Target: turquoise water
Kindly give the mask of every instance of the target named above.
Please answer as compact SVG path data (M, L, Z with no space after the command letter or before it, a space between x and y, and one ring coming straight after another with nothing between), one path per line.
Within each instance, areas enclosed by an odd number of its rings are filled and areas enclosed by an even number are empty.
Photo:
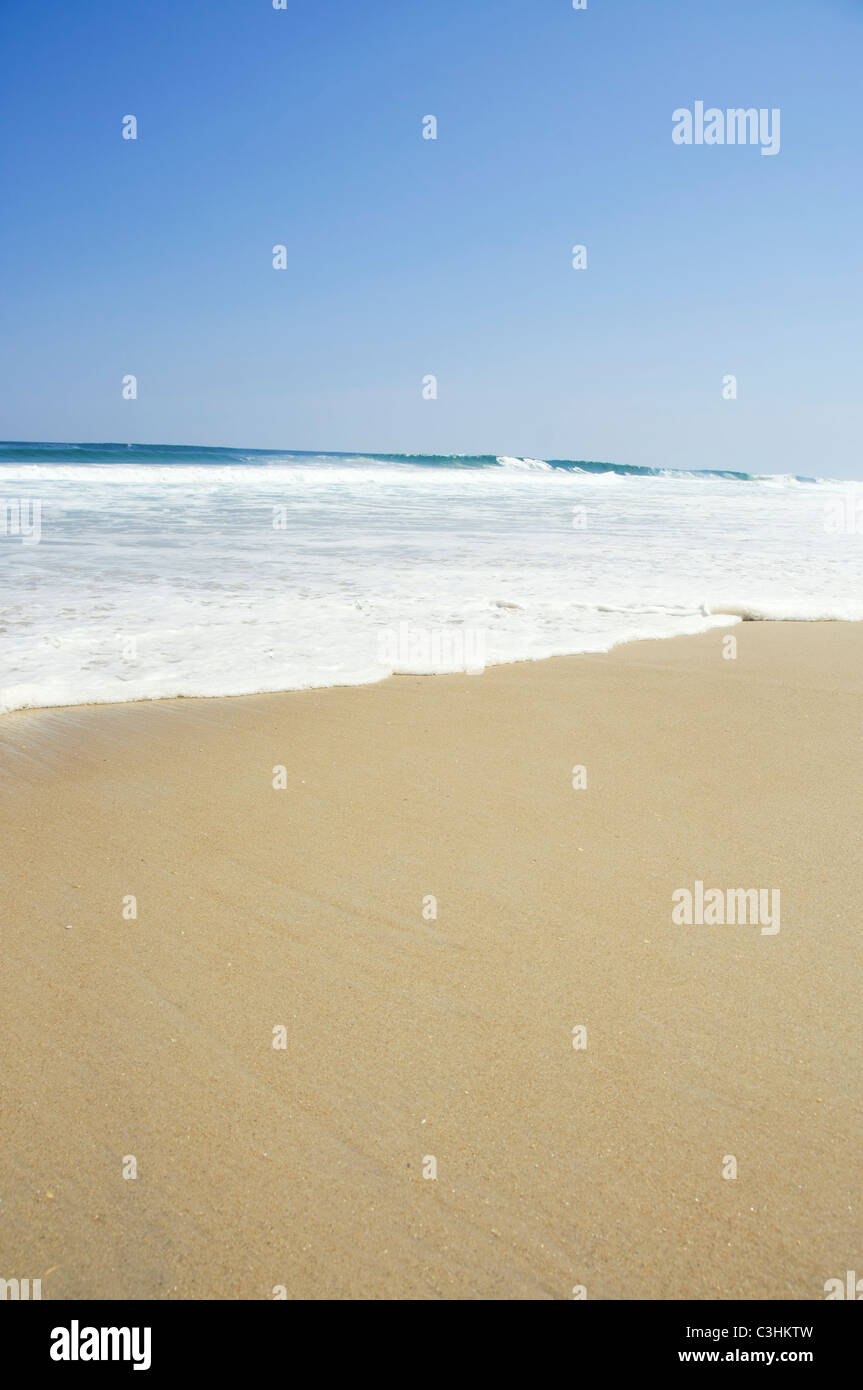
M437 468L481 468L502 466L497 455L439 455L360 453L325 453L166 445L102 443L30 443L0 442L0 462L69 463L145 463L215 465L239 464L264 466L286 462L369 461ZM668 476L718 478L742 481L756 481L761 476L730 470L697 470L693 472L654 469L599 461L557 459L553 460L512 460L530 467L534 463L541 468L599 474L611 472L623 476ZM813 478L795 478L799 481L815 482Z

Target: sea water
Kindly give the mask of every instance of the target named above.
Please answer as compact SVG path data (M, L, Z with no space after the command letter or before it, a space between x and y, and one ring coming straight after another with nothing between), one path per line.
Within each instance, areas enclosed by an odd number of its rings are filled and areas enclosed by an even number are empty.
M459 652L472 652L466 668L602 650L626 641L694 633L742 619L863 619L863 485L786 476L649 470L586 462L502 457L338 455L132 445L0 444L0 710L182 696L212 696L374 682L396 671L459 669Z

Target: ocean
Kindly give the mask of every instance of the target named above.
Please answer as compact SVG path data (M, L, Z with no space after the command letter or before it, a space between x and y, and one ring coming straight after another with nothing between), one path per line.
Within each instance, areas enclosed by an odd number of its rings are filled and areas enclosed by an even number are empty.
M725 471L673 472L594 462L489 456L350 455L142 445L6 443L0 454L0 710L185 696L213 696L375 682L396 671L439 672L608 649L625 641L695 633L742 619L863 619L863 483Z

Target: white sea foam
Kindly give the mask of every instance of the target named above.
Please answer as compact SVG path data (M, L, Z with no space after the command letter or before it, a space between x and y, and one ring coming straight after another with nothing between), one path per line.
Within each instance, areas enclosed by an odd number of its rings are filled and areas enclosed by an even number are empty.
M499 456L496 463L502 467L515 471L552 471L552 466L547 462L543 460L505 456Z
M486 664L604 650L627 640L698 632L745 619L863 619L863 535L831 533L825 526L825 504L860 494L859 485L767 478L758 482L565 471L536 460L501 458L499 467L434 467L359 456L292 462L281 459L227 465L33 462L0 465L0 498L41 501L41 543L28 546L15 534L0 534L0 709L186 695L219 695L376 681L393 669L380 662L380 634L406 623L437 641L460 630L482 633Z

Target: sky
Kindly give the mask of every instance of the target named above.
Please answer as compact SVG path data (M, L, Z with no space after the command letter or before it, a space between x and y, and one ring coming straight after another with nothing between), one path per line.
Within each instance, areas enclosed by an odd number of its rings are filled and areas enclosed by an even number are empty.
M562 0L287 0L283 10L264 0L0 0L0 316L0 439L143 442L354 452L481 453L863 478L861 175L863 0L589 0L582 11ZM764 156L759 145L675 144L672 113L704 106L780 109L780 152ZM137 140L122 139L124 116L136 116ZM573 269L572 246L587 247L587 267ZM425 116L436 116L437 140L422 138ZM273 246L286 247L286 269L273 269ZM125 376L137 378L137 398L123 399ZM423 396L427 376L436 377L437 398Z

